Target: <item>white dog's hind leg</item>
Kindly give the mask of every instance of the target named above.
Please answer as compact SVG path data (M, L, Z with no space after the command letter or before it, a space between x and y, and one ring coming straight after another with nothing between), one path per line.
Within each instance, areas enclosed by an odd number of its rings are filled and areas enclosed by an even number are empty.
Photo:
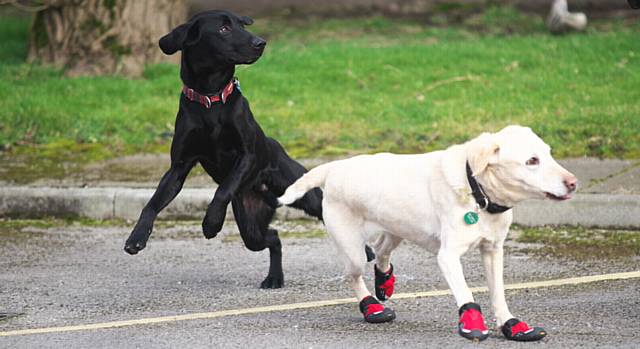
M334 241L339 255L343 260L345 267L345 274L349 283L355 291L358 301L371 295L366 286L362 277L366 264L366 256L364 248L365 244L365 239L363 225L361 218L351 213L350 209L340 204L326 204L326 201L323 205L323 215L327 230Z
M374 247L376 253L377 259L376 264L379 270L383 272L387 272L390 268L390 257L393 250L402 242L403 239L389 233L383 233L379 239Z
M393 250L401 243L402 239L389 233L383 233L376 243L375 249L378 256L376 265L374 267L374 280L376 296L379 300L383 301L392 296L395 288L395 278L393 266L390 262L390 257Z
M503 249L502 245L497 246L490 243L484 243L480 245L481 255L484 267L492 304L493 311L499 325L514 317L509 310L506 302L503 277Z
M362 218L358 215L352 212L348 206L337 203L328 203L325 196L325 201L323 201L323 215L327 230L335 242L338 252L345 264L345 273L349 283L353 289L360 303L359 308L364 317L365 321L372 323L387 322L395 319L395 313L390 309L385 307L372 297L363 280L363 275L367 260L364 248L365 244L364 227Z

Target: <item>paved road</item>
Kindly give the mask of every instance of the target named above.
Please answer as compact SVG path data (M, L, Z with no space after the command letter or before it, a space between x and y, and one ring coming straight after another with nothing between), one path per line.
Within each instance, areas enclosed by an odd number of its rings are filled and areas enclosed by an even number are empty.
M330 242L324 237L284 239L286 289L261 291L257 287L267 271L267 252L255 253L245 250L237 238L229 236L208 241L202 238L197 225L159 226L145 251L137 256L128 256L121 249L128 227L91 227L73 225L55 228L2 229L0 233L0 312L21 312L25 315L0 322L0 332L22 329L84 324L350 297L351 293L341 277L341 270ZM177 347L372 348L477 347L455 334L456 310L452 295L392 301L391 305L398 312L398 320L391 324L373 325L363 323L354 303L327 307L99 330L0 337L0 348L90 347L95 348ZM545 326L550 334L541 344L515 344L495 335L479 345L485 347L528 347L541 345L550 348L587 347L636 348L640 340L640 278L559 287L512 291L507 296L513 313L531 323ZM510 283L639 270L639 257L610 260L579 260L539 257L529 253L534 246L510 242L505 271L506 282ZM433 256L409 244L403 244L395 254L398 293L444 289L446 285ZM470 285L484 285L478 253L470 253L462 260ZM300 227L290 222L282 230L321 230L318 225ZM489 310L487 294L479 294L476 299ZM230 223L227 233L235 229Z

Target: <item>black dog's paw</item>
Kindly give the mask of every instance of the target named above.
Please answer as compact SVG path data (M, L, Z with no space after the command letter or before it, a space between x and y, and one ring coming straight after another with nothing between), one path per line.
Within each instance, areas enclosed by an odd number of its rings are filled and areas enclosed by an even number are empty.
M268 275L262 283L261 282L260 288L263 289L275 289L284 287L284 279L283 275L278 276L274 276Z
M209 239L216 237L221 230L225 220L226 216L226 208L217 208L212 205L208 209L202 223L203 233L206 238Z
M126 243L124 249L128 254L133 255L137 254L140 251L146 247L146 243L138 242L134 242L136 243Z
M146 241L144 240L137 240L129 239L125 244L124 251L131 255L134 255L146 247Z
M133 255L137 254L139 251L143 250L146 246L147 240L151 233L151 228L147 229L141 229L135 228L126 242L124 249L128 254Z
M224 220L218 221L211 220L209 214L207 214L204 219L202 225L204 237L208 239L211 239L217 236L217 235L220 231L224 222Z

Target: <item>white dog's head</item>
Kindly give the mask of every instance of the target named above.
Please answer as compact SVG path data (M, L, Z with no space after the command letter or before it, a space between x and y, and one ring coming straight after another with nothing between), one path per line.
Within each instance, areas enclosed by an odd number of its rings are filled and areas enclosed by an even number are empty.
M548 198L556 200L563 200L570 199L572 193L577 189L577 178L571 173L558 164L551 155L550 147L528 127L516 126L508 126L496 133L485 133L467 143L467 158L474 175L483 186L490 199L499 204L511 206L520 201L532 198Z

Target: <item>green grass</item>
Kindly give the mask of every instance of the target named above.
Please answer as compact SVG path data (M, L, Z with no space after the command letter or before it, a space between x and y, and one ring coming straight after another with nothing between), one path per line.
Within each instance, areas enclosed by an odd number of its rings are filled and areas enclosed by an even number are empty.
M522 232L517 239L517 241L527 243L538 243L545 244L540 249L534 250L537 254L548 255L559 255L572 257L580 259L592 259L618 257L640 256L640 231L626 230L611 230L593 229L562 227L546 228L522 228Z
M547 34L541 18L525 16L509 8L491 8L456 25L438 24L437 17L430 24L377 18L318 20L310 22L258 20L253 30L269 38L269 44L263 58L252 66L237 69L244 95L250 100L254 115L267 134L279 140L292 155L299 157L381 151L420 152L443 148L470 138L484 131L494 131L513 122L530 126L552 146L558 157L581 156L640 158L640 64L639 25L612 21L596 23L586 33L555 37ZM67 78L60 71L25 63L27 20L2 17L0 23L0 140L14 154L34 151L36 159L45 150L65 148L73 155L76 145L101 158L134 151L166 149L172 132L180 86L177 66L165 65L148 66L143 78L130 80L119 77Z
M88 218L76 217L61 218L45 217L41 219L11 219L4 217L0 219L0 230L20 230L26 228L37 228L41 229L67 227L74 225L97 227L117 226L125 224L125 221L120 219L115 219L97 220Z

